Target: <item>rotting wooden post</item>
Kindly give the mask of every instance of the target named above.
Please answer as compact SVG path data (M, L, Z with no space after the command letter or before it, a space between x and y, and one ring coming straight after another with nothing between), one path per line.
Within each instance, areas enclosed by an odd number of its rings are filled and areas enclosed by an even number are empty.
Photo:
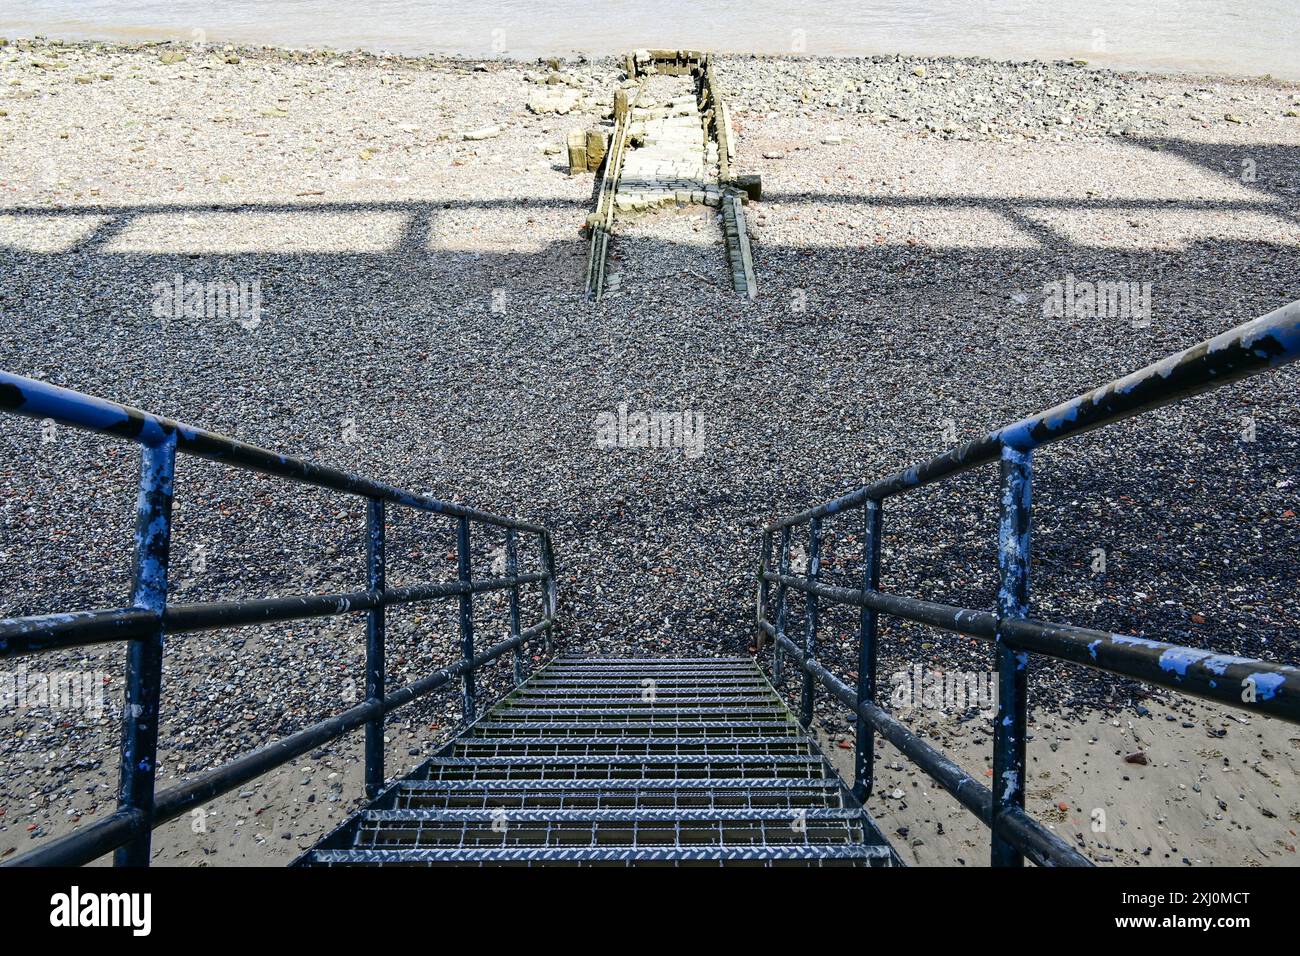
M599 128L593 128L586 131L585 138L586 170L594 172L599 168L606 155L608 147L608 140L606 131Z
M753 265L748 232L748 226L745 218L742 199L738 194L734 194L733 205L738 244L742 266L745 287L744 291L750 300L757 299L757 285Z
M581 130L569 131L567 140L569 171L570 175L586 172L588 168L588 138L586 133Z

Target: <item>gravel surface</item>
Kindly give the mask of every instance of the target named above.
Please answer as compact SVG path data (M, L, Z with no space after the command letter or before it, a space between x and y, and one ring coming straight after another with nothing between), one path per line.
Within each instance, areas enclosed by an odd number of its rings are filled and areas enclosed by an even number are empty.
M731 96L742 172L763 173L765 200L751 207L759 301L750 305L730 291L719 226L698 208L643 217L614 246L620 288L596 309L581 296L593 178L564 174L564 134L603 121L619 74L612 60L566 66L227 50L10 44L0 54L0 366L410 488L550 525L557 540L565 646L592 653L736 653L749 644L760 525L917 461L1297 298L1300 87L1276 82L1106 73L1081 66L883 58L840 60L720 59L720 81ZM1044 451L1036 469L1034 615L1295 662L1297 372L1287 369ZM136 451L125 445L9 417L0 421L0 615L119 605L127 590ZM364 625L358 617L176 638L167 647L162 758L164 779L180 779L342 709L360 684ZM178 474L173 599L195 601L359 588L364 578L361 503L185 459ZM35 709L6 713L0 755L0 853L113 805L121 652L100 650L28 661L30 669L103 669L108 709L98 718ZM970 607L992 607L996 588L994 468L889 503L883 587ZM1122 318L1044 318L1044 285L1067 277L1151 283L1150 327ZM261 322L156 316L157 287L176 277L260 283ZM454 657L454 606L394 611L389 656L391 687ZM1072 714L1142 704L1146 687L1043 663L1031 679L1034 704ZM454 532L445 522L397 513L391 533L392 584L454 577ZM622 406L702 419L703 455L676 448L597 447L595 420ZM884 628L883 674L907 666L988 671L986 646L893 621ZM458 718L451 693L417 704L394 732L393 767L415 763ZM832 581L852 583L858 524L849 516L829 523L825 565ZM839 674L853 671L853 614L828 613L822 647ZM565 115L527 109L546 86L580 94ZM500 599L477 607L482 642L503 633ZM827 733L848 726L828 710Z

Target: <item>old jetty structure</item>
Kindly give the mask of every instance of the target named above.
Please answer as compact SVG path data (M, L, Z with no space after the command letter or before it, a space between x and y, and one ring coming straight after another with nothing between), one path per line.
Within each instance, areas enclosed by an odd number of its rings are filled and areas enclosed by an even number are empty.
M587 295L598 301L606 289L606 263L619 218L665 207L698 205L718 208L734 290L752 299L758 295L744 204L762 198L760 177L739 174L729 113L709 53L674 50L642 50L627 54L624 83L614 92L613 128L607 139L603 130L573 131L569 138L570 173L601 170L602 177L594 211L588 218L590 241L586 279ZM651 90L649 81L666 78Z

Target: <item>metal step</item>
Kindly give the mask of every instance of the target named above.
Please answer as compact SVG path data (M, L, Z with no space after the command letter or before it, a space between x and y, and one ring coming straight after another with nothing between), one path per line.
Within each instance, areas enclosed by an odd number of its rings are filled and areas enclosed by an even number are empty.
M555 696L567 693L597 696L647 695L662 692L688 696L698 695L703 689L725 694L729 692L744 695L764 695L769 690L764 682L751 678L742 682L731 678L715 681L711 678L686 677L676 678L653 676L625 680L600 677L590 680L575 680L561 679L550 685L543 683L522 685L510 696Z
M888 846L864 844L853 845L701 847L677 846L647 847L616 846L598 847L547 847L329 850L323 849L311 850L300 862L306 865L393 866L537 865L542 864L583 866L653 864L685 865L732 864L767 866L784 865L891 865L893 858Z
M845 804L836 780L791 778L766 780L723 779L703 780L651 779L635 780L506 781L487 784L470 781L404 781L377 804L390 809L616 809L691 808L759 809L842 808Z
M632 708L604 709L599 707L581 708L548 708L512 707L506 703L501 711L492 711L492 719L525 719L540 722L579 719L598 719L606 723L617 720L642 721L662 720L666 722L685 720L714 720L741 717L750 720L778 721L790 719L789 711L778 705L745 708L742 712L730 707L706 707L683 709L668 706Z
M298 860L299 865L852 865L890 865L899 862L875 824L834 774L824 757L749 658L646 659L628 658L559 658L541 669L437 755L388 788L375 801Z
M659 759L689 755L718 756L747 756L812 755L811 743L805 738L790 736L779 738L653 737L638 737L570 738L554 740L540 740L523 737L503 738L463 738L454 745L454 756L485 758L493 756L583 756L594 757L617 756L653 756Z
M647 777L688 778L739 777L806 777L822 769L819 758L802 756L742 757L714 757L698 755L687 755L679 757L628 756L594 757L499 757L482 759L451 757L431 760L424 767L425 779L509 780L514 779L641 779Z
M665 737L711 737L719 739L747 739L757 737L803 736L802 730L794 722L754 721L730 723L719 721L665 721L661 722L639 721L597 723L589 720L557 721L531 721L520 719L481 721L468 730L463 739L493 738L526 739L561 739L573 737L643 737L651 739Z
M491 846L601 847L724 846L854 845L863 842L861 811L841 809L684 809L514 809L494 808L478 810L374 810L363 812L354 839L354 849L374 849Z
M671 709L685 711L694 711L702 707L715 709L725 706L733 716L749 707L762 707L769 702L764 696L757 694L748 695L722 694L714 697L702 696L697 690L689 694L658 694L651 698L630 694L607 694L587 696L570 692L564 696L543 694L512 698L507 702L511 712L526 711L541 714L549 710L560 709L576 710L591 709L607 710L617 713L630 709L639 710Z

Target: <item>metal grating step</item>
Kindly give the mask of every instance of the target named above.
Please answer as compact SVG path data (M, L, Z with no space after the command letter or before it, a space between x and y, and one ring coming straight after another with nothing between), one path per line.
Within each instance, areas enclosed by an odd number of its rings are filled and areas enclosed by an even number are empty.
M553 686L525 684L517 689L510 697L584 696L601 697L656 697L667 695L690 697L699 696L706 691L718 696L767 697L769 691L766 685L752 679L741 684L735 681L717 682L710 680L690 679L670 680L651 677L628 681L614 681L598 679L590 683L563 680Z
M856 802L754 664L747 658L651 659L561 658L545 666L439 753L399 782L297 861L302 865L438 866L443 865L888 865L898 862L874 822Z
M660 759L677 759L683 756L771 756L812 755L812 745L807 739L795 736L772 738L658 737L642 736L543 740L524 738L465 738L455 744L454 755L481 758L493 756L581 756L594 757L617 756L639 756Z
M682 721L658 723L633 723L627 724L578 722L568 723L516 721L479 724L460 739L466 742L480 740L573 740L585 737L602 737L609 740L657 740L678 739L745 740L786 738L799 740L802 735L793 724L770 722L739 723L731 724L706 721Z
M598 707L582 708L550 708L512 707L507 702L499 712L493 711L493 719L525 719L539 722L580 719L598 719L605 723L622 719L633 721L650 721L658 719L668 722L683 720L706 720L742 717L749 720L781 721L789 719L789 713L781 706L747 708L742 711L726 707L706 707L683 709L669 706L608 709Z
M391 796L381 802L390 809L620 809L781 809L786 811L816 808L843 808L843 800L838 786L833 781L792 779L765 781L739 780L651 780L514 781L489 785L460 781L410 781L391 791Z
M853 845L863 842L861 812L841 809L758 810L680 809L576 809L514 810L496 808L488 810L383 810L363 812L354 840L355 849L454 847L576 846L599 847Z
M708 865L743 864L762 866L791 865L889 865L894 861L889 847L880 845L853 844L836 846L648 847L614 846L600 847L455 848L421 849L311 850L302 861L306 865L395 866L535 865L542 864L583 866L648 864L685 865Z
M502 757L483 759L450 757L431 760L425 766L426 779L510 780L515 779L589 779L665 777L670 779L728 777L805 777L822 770L820 759L803 756L735 757L688 756L661 758L639 756L585 757Z
M756 692L747 694L723 693L711 696L700 694L697 687L683 692L662 691L652 694L631 693L621 694L605 693L586 695L572 689L552 692L523 693L511 696L508 700L511 707L538 710L553 708L640 708L662 706L683 709L729 705L734 709L742 709L751 705L760 706L769 702L766 694Z

